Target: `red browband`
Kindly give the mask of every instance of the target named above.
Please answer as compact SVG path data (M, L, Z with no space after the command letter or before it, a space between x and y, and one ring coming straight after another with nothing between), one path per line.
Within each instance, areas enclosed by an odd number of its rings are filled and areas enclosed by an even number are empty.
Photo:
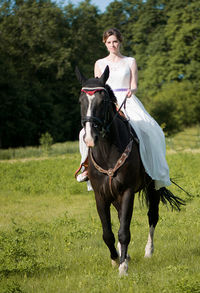
M98 91L105 90L105 88L101 87L97 88L93 89L95 88L92 89L91 87L91 89L87 88L83 88L82 87L81 92L85 92L86 94L93 95Z

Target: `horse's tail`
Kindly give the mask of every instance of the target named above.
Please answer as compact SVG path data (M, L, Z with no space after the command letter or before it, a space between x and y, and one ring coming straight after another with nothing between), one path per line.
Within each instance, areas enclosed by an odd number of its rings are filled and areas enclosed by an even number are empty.
M172 209L172 210L176 210L180 211L182 206L186 205L186 201L176 196L169 190L165 187L163 187L158 190L155 189L155 185L154 181L147 177L148 180L145 183L144 189L139 192L139 197L143 198L142 199L142 204L146 203L147 207L149 207L150 203L150 197L158 195L162 203L166 205L169 203ZM177 187L183 191L191 198L194 197L186 191L176 183L170 178L171 182L177 186Z
M146 184L143 190L138 194L142 196L142 202L143 204L145 200L147 206L149 207L150 201L150 197L158 195L162 203L166 205L169 203L172 209L172 210L176 210L180 211L182 206L186 205L186 204L185 200L181 199L182 198L176 196L169 190L165 187L163 187L158 190L155 189L155 186L154 181L151 180L150 182L146 183Z
M167 205L168 202L172 208L172 210L174 209L180 211L181 207L181 206L186 204L184 200L176 196L170 191L167 188L163 187L164 188L160 188L158 191L160 195L160 198L163 204Z

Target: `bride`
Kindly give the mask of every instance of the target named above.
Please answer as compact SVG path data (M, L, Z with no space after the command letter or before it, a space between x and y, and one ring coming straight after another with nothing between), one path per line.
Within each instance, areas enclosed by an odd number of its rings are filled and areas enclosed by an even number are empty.
M107 80L107 84L111 87L117 99L118 105L121 105L126 95L127 96L126 107L122 109L129 122L136 132L139 142L140 155L146 172L155 182L155 189L157 190L163 187L168 186L171 184L169 176L169 169L167 164L165 155L166 151L165 140L164 133L158 124L150 115L135 95L137 88L137 81L138 77L137 72L137 66L135 58L123 56L120 52L120 46L122 42L122 36L119 30L115 28L112 28L104 32L103 37L103 41L109 53L109 55L104 58L97 60L94 67L94 73L95 77L100 77L108 64L110 71L109 79ZM82 166L87 159L88 149L83 139L84 129L82 129L79 136L79 142L81 157L81 164ZM87 173L87 167L83 172L77 176L77 181L82 182L88 180Z

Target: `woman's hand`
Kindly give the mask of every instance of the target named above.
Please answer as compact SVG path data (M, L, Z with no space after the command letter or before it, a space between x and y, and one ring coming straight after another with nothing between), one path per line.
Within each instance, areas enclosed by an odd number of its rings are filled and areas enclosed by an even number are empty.
M131 97L132 93L131 89L128 89L126 93L126 95L129 99Z
M126 93L126 95L129 99L132 95L133 94L135 94L137 90L138 89L128 89Z

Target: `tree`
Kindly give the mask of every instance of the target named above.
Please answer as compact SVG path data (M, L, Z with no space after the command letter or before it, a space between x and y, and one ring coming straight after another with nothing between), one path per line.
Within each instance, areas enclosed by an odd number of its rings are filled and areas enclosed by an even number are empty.
M168 80L180 80L184 79L193 81L198 79L200 72L200 53L199 49L200 45L200 8L199 10L200 1L193 1L187 1L181 2L181 10L180 7L180 3L178 0L178 5L168 12L169 19L165 29L165 34L168 40L170 49L169 55L170 63L170 72L168 76Z
M106 49L102 41L102 34L108 27L118 27L124 36L122 54L136 58L139 70L139 90L137 94L147 108L159 121L167 124L169 134L186 125L199 122L200 113L199 100L200 50L200 11L199 6L200 0L124 0L111 2L104 13L100 13L97 7L91 4L91 0L86 0L75 6L70 3L64 7L59 7L50 0L1 0L0 13L0 68L1 72L0 81L0 147L12 147L38 144L42 134L48 132L53 138L54 142L77 139L81 127L78 101L80 85L76 79L74 71L77 64L86 77L92 77L94 64L96 60L107 55ZM172 119L168 119L171 114Z
M1 109L1 134L0 132L2 147L12 146L36 144L41 134L50 130L54 136L59 126L55 119L54 110L54 106L57 102L57 94L58 92L56 83L63 78L70 65L69 61L70 51L67 41L67 27L61 10L49 1L42 1L38 2L37 1L19 1L10 7L10 13L7 7L7 15L1 19L1 37L0 52L3 57L1 66L4 71L3 78L0 82L3 90L1 93L1 104L4 105ZM7 4L12 3L7 0ZM9 94L5 89L9 89Z
M162 89L155 97L152 106L151 110L152 114L155 118L161 125L164 124L166 125L165 131L169 134L175 133L181 130L186 126L189 126L198 122L200 122L199 108L200 102L200 92L195 89L192 84L188 81L181 82L175 81L171 84L165 84Z

